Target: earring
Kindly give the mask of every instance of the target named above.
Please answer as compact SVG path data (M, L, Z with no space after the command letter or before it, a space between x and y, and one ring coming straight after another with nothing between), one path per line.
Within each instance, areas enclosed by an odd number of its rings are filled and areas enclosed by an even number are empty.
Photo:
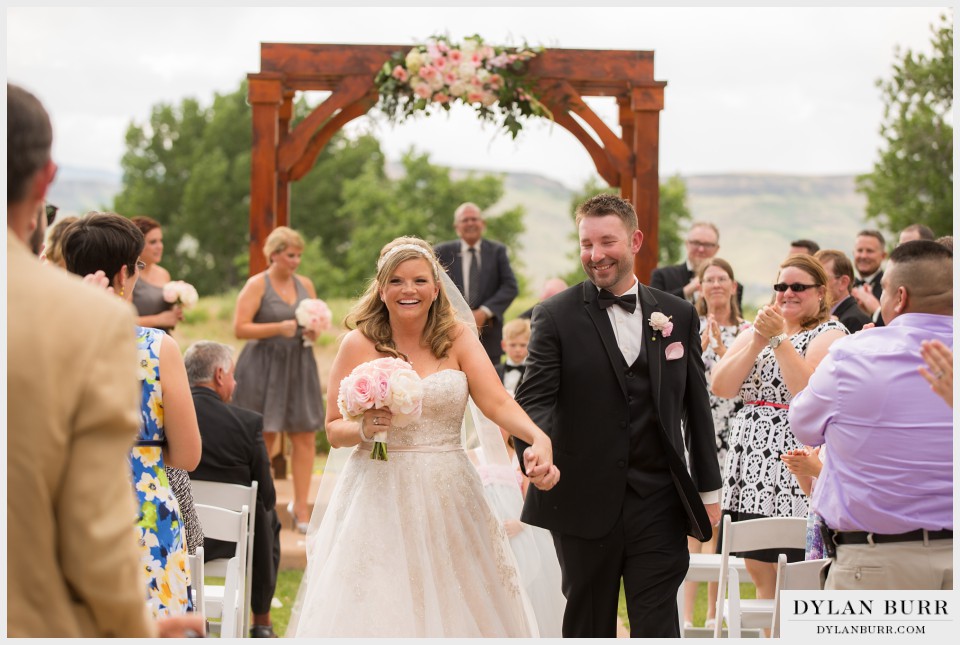
M122 286L120 287L119 296L122 297L124 296L124 291Z

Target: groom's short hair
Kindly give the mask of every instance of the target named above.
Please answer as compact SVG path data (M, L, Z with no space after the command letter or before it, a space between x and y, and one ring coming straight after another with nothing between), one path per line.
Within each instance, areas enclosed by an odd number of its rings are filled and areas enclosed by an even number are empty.
M584 218L591 217L600 217L610 215L614 215L620 218L630 233L638 229L638 220L633 205L628 201L616 195L601 193L583 202L577 207L575 223L577 227Z

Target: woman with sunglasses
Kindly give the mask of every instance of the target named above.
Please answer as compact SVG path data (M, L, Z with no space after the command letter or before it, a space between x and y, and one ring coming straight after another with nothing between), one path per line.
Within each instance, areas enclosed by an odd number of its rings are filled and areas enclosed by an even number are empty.
M159 222L147 216L137 216L130 219L143 234L146 243L140 257L146 266L142 272L133 293L133 303L139 313L138 324L145 327L158 328L170 333L183 318L182 307L166 302L163 297L163 287L172 280L169 272L159 265L163 252L163 234Z
M736 521L770 517L808 517L808 499L780 457L781 453L802 447L791 431L788 420L789 405L793 397L804 388L817 365L826 355L831 344L848 333L841 323L831 320L826 290L827 276L821 264L811 256L793 254L782 263L771 304L761 308L754 322L752 333L741 333L712 371L712 390L715 395L728 398L739 396L744 402L731 427L730 445L724 471L724 485L721 506ZM773 598L778 549L740 553L756 586L758 598ZM803 561L804 549L786 549L789 561Z
M131 452L132 485L137 499L136 535L139 541L146 582L145 599L155 618L179 615L192 609L182 508L170 489L164 465L193 471L201 458L201 442L194 406L183 361L177 343L161 330L137 326L136 330L139 365L131 366L130 375L137 374L142 383L140 407L140 430ZM139 258L144 246L143 234L131 221L115 213L91 213L71 225L65 233L62 248L67 270L82 277L102 270L115 294L129 303L143 265Z

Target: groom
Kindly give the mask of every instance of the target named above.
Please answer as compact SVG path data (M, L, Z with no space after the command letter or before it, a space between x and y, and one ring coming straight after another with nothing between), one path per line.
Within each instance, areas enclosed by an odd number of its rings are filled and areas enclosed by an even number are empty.
M712 418L701 357L698 316L690 302L640 284L633 274L634 259L644 239L631 203L618 197L600 194L579 205L576 216L583 267L590 279L535 306L525 375L515 398L552 440L554 462L564 476L553 490L529 489L521 520L552 531L563 575L563 592L567 599L562 631L564 637L615 637L620 582L623 578L632 637L680 637L676 597L689 565L686 534L706 542L719 518L720 477ZM527 446L519 442L518 455Z

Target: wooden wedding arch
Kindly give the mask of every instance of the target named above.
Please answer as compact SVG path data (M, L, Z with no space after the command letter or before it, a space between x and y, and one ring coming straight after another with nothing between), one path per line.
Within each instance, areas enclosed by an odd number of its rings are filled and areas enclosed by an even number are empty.
M342 126L370 110L379 100L373 78L394 52L408 50L410 45L356 45L261 43L261 72L249 74L249 99L253 113L253 140L250 215L250 275L267 268L261 249L268 234L277 226L289 224L290 182L300 180L311 168L322 149ZM547 49L530 62L528 73L535 84L537 95L552 113L556 123L571 132L589 153L602 180L619 188L621 196L634 203L645 242L635 261L635 274L646 283L658 259L659 178L658 173L659 113L663 108L665 81L654 81L654 52L648 51ZM619 138L582 99L586 96L616 97L622 134ZM295 91L330 91L332 94L292 129L291 124Z

